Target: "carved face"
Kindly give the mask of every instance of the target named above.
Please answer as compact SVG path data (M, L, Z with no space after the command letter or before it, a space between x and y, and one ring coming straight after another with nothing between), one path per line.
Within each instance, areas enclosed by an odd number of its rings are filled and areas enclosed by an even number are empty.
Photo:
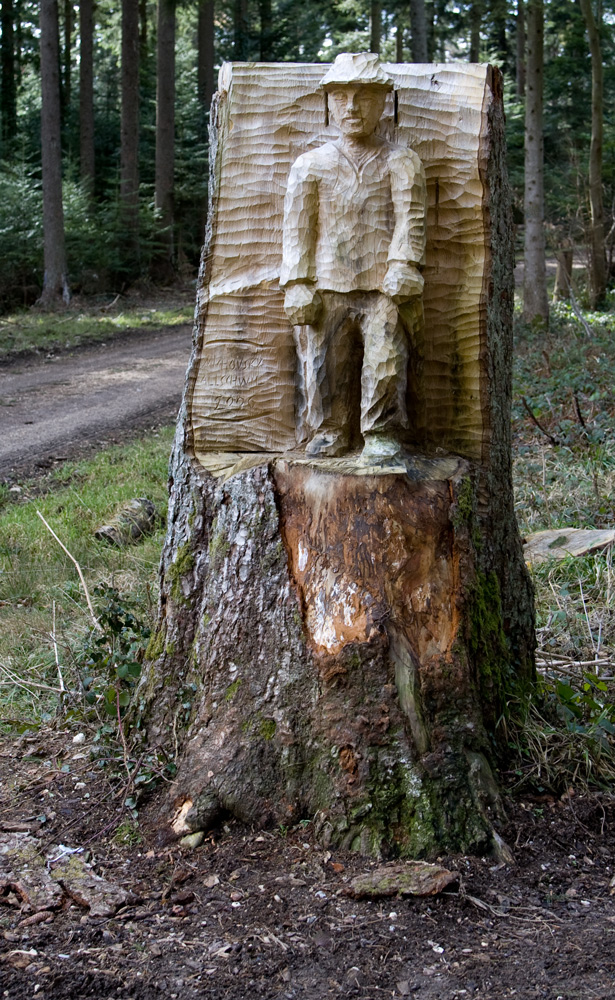
M366 138L373 133L382 115L386 99L386 90L381 87L357 84L331 88L328 93L328 103L331 116L343 135L354 138Z

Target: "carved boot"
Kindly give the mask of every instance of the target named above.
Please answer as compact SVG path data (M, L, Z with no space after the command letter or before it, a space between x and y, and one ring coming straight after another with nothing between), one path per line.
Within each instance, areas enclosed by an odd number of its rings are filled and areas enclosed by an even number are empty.
M323 430L314 435L307 445L305 450L307 455L311 457L341 457L349 451L349 443L348 436L341 431L333 430Z
M364 434L364 446L361 456L362 463L368 463L384 459L389 459L397 457L401 458L403 451L402 445L397 438L392 435L373 433Z

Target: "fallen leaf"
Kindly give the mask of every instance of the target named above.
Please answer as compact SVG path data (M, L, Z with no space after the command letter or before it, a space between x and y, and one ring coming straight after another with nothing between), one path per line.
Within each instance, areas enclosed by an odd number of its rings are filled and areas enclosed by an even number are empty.
M604 548L615 540L615 529L581 529L571 528L548 529L532 533L526 536L524 547L524 556L527 563L534 564L553 558L561 559L569 555L578 556Z

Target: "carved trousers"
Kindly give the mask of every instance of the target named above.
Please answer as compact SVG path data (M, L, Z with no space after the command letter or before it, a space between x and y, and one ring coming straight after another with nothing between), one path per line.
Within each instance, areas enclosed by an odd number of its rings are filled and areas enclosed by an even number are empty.
M398 308L389 297L377 291L341 293L322 291L323 307L316 325L295 327L295 333L299 365L298 438L305 439L320 431L330 431L345 438L349 435L353 412L359 407L361 433L399 434L408 427L406 404L408 358L408 336L400 317ZM360 401L352 398L356 391L360 383Z

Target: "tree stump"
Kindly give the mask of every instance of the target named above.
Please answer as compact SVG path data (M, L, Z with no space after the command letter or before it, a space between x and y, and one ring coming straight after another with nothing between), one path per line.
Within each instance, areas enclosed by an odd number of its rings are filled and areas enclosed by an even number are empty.
M255 141L255 161L267 145L267 126L276 138L285 177L299 151L297 115L310 135L323 103L316 87L323 67L235 66L221 70L221 90L214 103L212 202L200 281L194 346L171 464L168 532L162 559L159 619L147 653L149 662L139 693L149 740L176 746L179 766L174 784L149 809L162 835L178 837L212 827L228 814L256 826L288 825L310 818L324 844L411 856L495 848L502 809L492 767L506 748L501 723L509 698L521 696L533 680L533 601L513 509L510 451L512 255L508 192L504 164L500 74L485 66L388 66L399 90L386 127L403 140L407 129L425 166L428 197L425 325L416 337L408 382L408 411L412 418L412 441L403 461L362 464L359 450L341 458L308 458L294 443L292 335L272 268L279 267L282 184L272 183L268 153L250 167L250 197L259 217L272 219L257 254L229 258L230 234L246 230L229 177ZM256 135L253 117L266 94L273 110Z

